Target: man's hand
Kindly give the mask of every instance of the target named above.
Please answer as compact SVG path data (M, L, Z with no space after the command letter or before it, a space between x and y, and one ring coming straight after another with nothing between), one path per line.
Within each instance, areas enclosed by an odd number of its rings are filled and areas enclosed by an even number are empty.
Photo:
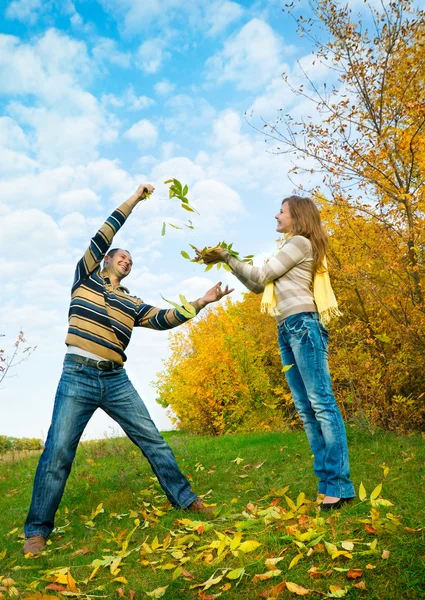
M222 282L219 282L209 290L208 290L204 296L197 301L199 308L204 308L208 304L218 301L235 290L232 288L229 288L227 284L224 290L221 289Z
M141 184L138 188L133 197L136 202L139 202L144 200L154 192L155 188L150 184Z
M219 262L225 262L225 250L220 248L216 248L210 251L202 256L200 250L196 248L196 259L201 260L205 264L213 264Z

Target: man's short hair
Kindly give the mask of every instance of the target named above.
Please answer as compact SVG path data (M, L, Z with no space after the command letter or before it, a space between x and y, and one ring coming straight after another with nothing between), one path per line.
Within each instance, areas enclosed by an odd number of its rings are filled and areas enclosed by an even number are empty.
M113 258L113 256L119 251L124 249L118 248L113 248L108 251L104 258L108 257ZM129 254L131 253L127 250L123 250L126 252Z

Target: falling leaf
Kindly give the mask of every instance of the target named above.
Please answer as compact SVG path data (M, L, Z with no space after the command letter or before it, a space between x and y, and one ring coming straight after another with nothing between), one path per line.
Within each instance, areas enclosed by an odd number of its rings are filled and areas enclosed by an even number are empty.
M294 583L286 581L286 588L291 592L301 596L302 595L306 595L312 591Z

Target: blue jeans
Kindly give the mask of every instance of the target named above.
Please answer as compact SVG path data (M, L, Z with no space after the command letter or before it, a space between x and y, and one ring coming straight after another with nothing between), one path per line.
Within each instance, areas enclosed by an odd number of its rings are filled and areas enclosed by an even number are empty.
M314 472L319 479L318 492L340 498L355 497L354 486L350 479L348 449L344 423L333 394L328 362L328 331L320 322L317 313L305 312L289 316L278 326L278 339L283 365L294 365L285 374L293 399L295 407L302 421L314 458Z
M169 500L176 507L187 508L197 497L191 490L189 482L180 471L173 453L167 442L160 435L147 410L145 405L128 378L124 368L118 368L112 371L100 371L95 367L77 363L65 357L63 370L56 394L52 420L44 450L40 458L35 477L32 500L25 526L26 537L41 535L46 538L54 528L54 517L62 497L79 441L86 425L96 409L100 407L120 425L132 441L141 449Z

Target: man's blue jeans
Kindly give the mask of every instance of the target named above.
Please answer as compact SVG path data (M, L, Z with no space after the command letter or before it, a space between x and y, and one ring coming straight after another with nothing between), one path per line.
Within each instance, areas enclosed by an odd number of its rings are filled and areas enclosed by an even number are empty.
M320 322L317 313L305 312L289 316L278 326L278 337L283 366L293 365L285 374L296 409L302 421L314 458L314 472L319 479L318 492L340 498L355 497L354 486L350 479L348 449L344 423L333 394L328 362L328 331Z
M173 453L167 442L161 437L142 400L128 378L124 368L119 368L112 371L100 371L95 367L73 362L69 357L65 357L63 370L56 394L52 420L45 446L36 471L32 500L25 526L26 537L37 535L47 538L54 526L54 517L62 497L66 482L69 475L78 444L85 427L96 409L100 407L120 425L132 441L141 449L169 500L176 507L187 508L197 497L191 490L189 483L180 471Z

